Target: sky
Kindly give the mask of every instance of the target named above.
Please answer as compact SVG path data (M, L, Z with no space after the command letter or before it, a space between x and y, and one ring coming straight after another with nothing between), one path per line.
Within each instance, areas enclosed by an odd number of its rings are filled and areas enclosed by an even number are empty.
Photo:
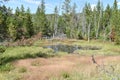
M11 7L13 10L13 14L15 11L16 7L19 7L23 4L26 10L28 7L29 7L31 11L31 13L35 13L38 6L39 4L40 6L41 0L10 0L10 1L2 3L3 4L7 6L7 7ZM50 14L54 12L55 5L56 6L60 7L59 6L61 7L64 1L65 0L45 0L46 12L46 14ZM76 3L77 7L76 11L77 9L77 12L81 12L83 7L84 7L84 6L86 2L91 4L92 9L96 4L97 4L98 0L71 0L71 4L74 3ZM102 2L104 7L108 4L110 4L112 7L114 0L101 0L101 2ZM118 6L120 6L120 0L118 0Z

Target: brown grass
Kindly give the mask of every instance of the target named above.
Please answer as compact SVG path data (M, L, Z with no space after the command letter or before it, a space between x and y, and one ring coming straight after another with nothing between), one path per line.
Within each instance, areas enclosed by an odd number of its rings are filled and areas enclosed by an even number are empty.
M66 72L70 73L74 71L78 71L83 72L87 74L87 76L92 76L96 74L96 67L97 65L92 63L91 56L82 56L75 54L77 55L73 55L72 54L64 56L60 57L48 58L44 58L28 59L20 60L13 63L15 64L17 68L24 67L26 67L27 71L23 76L23 79L21 80L48 80L52 77L58 77L62 74L60 73ZM119 62L120 58L120 56L95 56L95 59L99 65L105 65L111 62ZM41 65L39 65L35 66L31 64L35 62L36 62Z

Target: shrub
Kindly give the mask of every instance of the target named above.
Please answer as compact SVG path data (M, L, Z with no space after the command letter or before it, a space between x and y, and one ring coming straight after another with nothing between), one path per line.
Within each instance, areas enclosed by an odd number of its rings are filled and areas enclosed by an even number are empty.
M66 78L70 78L70 74L66 72L65 71L62 75L62 77L66 79Z
M6 71L10 71L14 69L15 68L11 63L7 63L0 66L0 71L4 71L2 72Z
M0 47L0 53L1 53L5 52L6 48L7 47L1 46Z
M19 70L20 73L24 73L27 72L27 71L26 67L21 67Z

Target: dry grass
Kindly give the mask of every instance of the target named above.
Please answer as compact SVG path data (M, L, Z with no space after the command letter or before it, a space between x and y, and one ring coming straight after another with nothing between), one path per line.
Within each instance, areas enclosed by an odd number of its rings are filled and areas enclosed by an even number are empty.
M20 67L24 67L28 70L27 71L25 74L24 72L21 80L93 80L100 79L102 76L102 80L112 80L112 77L107 75L110 75L106 73L101 69L103 68L101 67L105 67L103 69L108 70L109 70L110 73L110 69L111 71L110 65L114 65L113 66L115 70L113 74L111 75L113 76L118 73L120 72L120 66L119 64L115 65L117 64L115 63L119 63L120 57L120 56L95 56L95 58L98 64L102 66L100 67L97 68L97 65L92 63L91 56L82 56L75 54L77 55L68 55L59 57L49 58L43 58L29 59L19 60L15 62L14 61L14 65L16 65L16 71L18 68L18 70L22 68ZM40 64L39 66L30 65L34 62L36 62ZM17 73L19 74L19 70Z

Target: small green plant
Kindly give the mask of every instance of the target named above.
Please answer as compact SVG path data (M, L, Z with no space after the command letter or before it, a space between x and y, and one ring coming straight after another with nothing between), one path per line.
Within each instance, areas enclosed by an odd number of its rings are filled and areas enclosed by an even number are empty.
M30 64L33 66L40 66L41 65L38 61L34 61Z
M7 47L1 46L0 47L0 53L1 53L5 52L6 48Z
M24 73L27 72L27 71L26 67L21 67L19 70L20 73Z
M6 71L10 71L14 69L15 68L11 63L7 63L0 66L0 71L4 71L2 72Z
M70 78L70 74L68 72L64 72L62 75L62 76L64 79L69 78Z

